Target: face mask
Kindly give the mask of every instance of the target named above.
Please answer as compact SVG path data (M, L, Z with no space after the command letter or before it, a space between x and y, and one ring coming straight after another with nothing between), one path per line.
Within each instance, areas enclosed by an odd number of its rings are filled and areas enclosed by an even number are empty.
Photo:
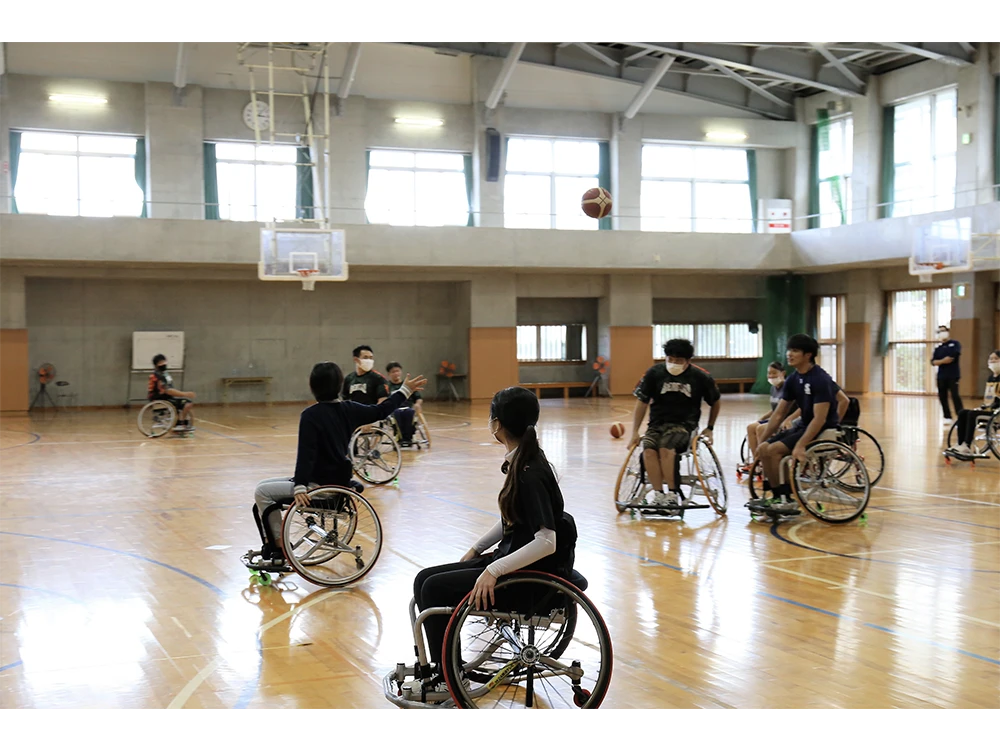
M768 383L771 385L776 387L780 385L784 382L783 378L768 378Z
M374 360L368 359L360 359L359 364L360 368L365 372L372 370L374 364Z
M684 371L685 367L684 365L677 364L671 363L667 363L666 366L667 369L670 374L676 376L680 374Z
M157 370L161 372L165 372L167 369L167 365L165 364L161 364L157 366Z
M989 369L996 375L1000 375L1000 362L992 362L988 364Z
M488 423L488 429L493 437L498 443L503 444L503 442L498 436L500 429L500 425L497 419L490 419ZM494 432L493 425L495 423L497 424L497 428Z
M937 334L937 339L940 341L946 341L949 337L949 333L946 331L938 331Z

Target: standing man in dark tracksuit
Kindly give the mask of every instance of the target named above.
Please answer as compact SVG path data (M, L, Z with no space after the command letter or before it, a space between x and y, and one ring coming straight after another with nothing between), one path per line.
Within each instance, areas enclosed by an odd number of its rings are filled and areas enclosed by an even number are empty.
M950 392L954 405L956 417L962 410L963 405L959 392L960 369L959 362L961 351L961 344L950 337L950 329L946 326L940 325L936 334L940 343L935 349L932 357L931 364L938 367L937 377L938 393L944 413L944 423L949 423L952 418L949 407L948 396Z

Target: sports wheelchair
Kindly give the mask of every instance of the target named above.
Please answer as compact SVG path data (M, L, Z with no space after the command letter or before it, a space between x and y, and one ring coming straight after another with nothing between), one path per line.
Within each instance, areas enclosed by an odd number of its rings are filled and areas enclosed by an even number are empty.
M969 461L973 466L976 460L989 458L991 452L998 459L1000 459L1000 410L976 415L976 427L971 447L973 453L967 456L943 452L946 463L950 465L952 460ZM957 429L958 425L957 420L951 427L947 436L947 449L951 450L957 442Z
M421 413L414 410L413 419L414 433L409 445L419 450L428 449L432 446L428 427ZM394 438L401 447L408 447L403 439L401 427L394 415L388 418L385 422L380 424L385 430L386 427L391 428Z
M254 505L254 516L265 547L258 556L251 550L240 559L251 572L250 583L268 586L283 574L294 572L313 584L328 587L344 586L358 580L368 573L378 559L382 546L382 529L379 517L370 503L355 490L337 486L321 486L308 491L310 506L296 507L292 497L269 507L262 519ZM269 559L277 551L269 550L264 531L269 514L285 510L281 532L283 548L287 557L281 563Z
M611 638L603 618L584 593L588 581L575 570L567 580L544 572L520 571L499 578L495 588L495 605L489 610L474 609L469 594L455 607L432 607L418 613L413 599L409 607L417 662L411 666L399 662L383 679L384 694L389 701L403 708L555 708L598 708L604 699L611 680L613 661ZM422 624L431 615L450 615L441 654L444 683L432 682Z
M140 410L137 417L137 425L140 432L145 436L151 438L158 438L171 432L177 425L179 414L178 408L172 401L164 399L158 399L147 402ZM191 429L178 428L178 434L186 436L193 433L193 417L190 417L192 425Z
M710 442L698 434L687 452L676 456L675 470L681 487L690 486L688 497L678 506L649 504L644 500L652 488L648 483L641 444L635 446L630 452L618 475L615 488L615 506L620 513L628 510L634 517L636 510L645 515L676 516L683 519L684 510L712 508L718 515L724 515L728 508L728 494L720 462ZM695 504L688 501L696 495L702 495L710 504Z
M359 478L371 484L384 485L394 481L400 472L402 461L402 452L396 437L398 428L393 420L384 420L374 425L359 427L352 435L348 449L354 472Z
M848 523L860 517L864 521L872 484L868 464L848 445L850 425L821 432L817 439L806 447L806 461L800 462L790 455L783 458L780 465L780 480L783 484L791 472L791 487L796 500L813 517L830 524ZM763 490L763 484L751 481L749 485L751 501L748 505L753 521L776 521L800 515L799 508L749 508L753 502L774 500L773 489ZM758 457L752 466L751 477L764 476Z

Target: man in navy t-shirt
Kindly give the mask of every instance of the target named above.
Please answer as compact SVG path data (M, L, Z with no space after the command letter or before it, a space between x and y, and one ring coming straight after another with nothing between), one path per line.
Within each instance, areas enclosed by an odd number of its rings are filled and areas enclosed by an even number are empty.
M798 512L798 504L791 499L790 482L780 483L780 462L790 454L800 461L806 461L806 446L815 441L823 431L837 426L839 421L836 405L836 388L831 376L814 363L820 347L809 335L797 334L789 338L787 345L787 363L796 370L787 377L780 401L762 436L758 451L765 473L765 489L774 489L774 500L755 500L748 504L751 510L759 510L765 507L784 512ZM796 427L775 435L785 417L796 405L801 411L801 423Z
M960 378L960 370L959 361L961 353L961 344L950 337L950 332L948 326L940 325L936 334L940 344L934 349L931 364L938 367L937 380L939 397L944 413L945 424L951 421L948 399L949 392L954 403L956 417L963 409L963 403L960 396L958 386Z

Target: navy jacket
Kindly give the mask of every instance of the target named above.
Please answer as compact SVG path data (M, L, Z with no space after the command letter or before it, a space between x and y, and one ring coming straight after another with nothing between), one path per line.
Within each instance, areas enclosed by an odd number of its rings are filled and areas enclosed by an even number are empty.
M955 360L952 363L940 365L937 374L938 379L958 380L960 377L960 370L959 363L961 352L961 343L950 339L936 346L931 361L951 357Z

